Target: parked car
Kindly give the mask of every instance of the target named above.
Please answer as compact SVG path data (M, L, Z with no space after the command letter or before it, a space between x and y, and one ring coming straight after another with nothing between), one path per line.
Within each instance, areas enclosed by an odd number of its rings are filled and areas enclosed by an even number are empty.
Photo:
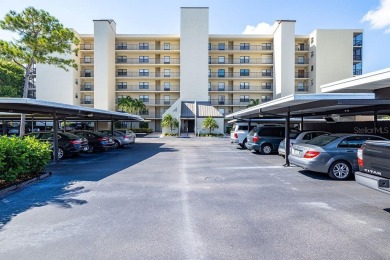
M285 126L269 125L261 125L251 130L247 136L247 141L246 146L249 150L253 150L262 154L266 154L267 155L273 152L277 152L280 142L284 139L285 135ZM291 129L290 136L295 137L300 131L295 129Z
M133 130L127 129L123 130L121 129L117 129L119 130L115 130L120 132L124 134L126 134L129 138L129 139L134 141L131 143L135 143L136 139L136 135L135 132L131 131Z
M290 162L305 169L317 172L326 173L333 179L342 180L349 178L354 171L358 170L357 155L357 151L366 140L386 140L385 138L373 135L355 134L333 134L329 135L321 135L305 143L298 144L294 145L288 158Z
M355 180L360 184L368 187L385 193L390 194L390 169L389 165L390 157L390 141L366 141L361 148L358 149L358 155L357 153L359 167L359 171L355 171Z
M230 135L230 139L231 143L236 143L243 148L246 148L246 145L248 132L257 126L257 123L251 123L251 125L249 128L248 122L240 122L238 123L234 123L231 129Z
M122 147L126 145L131 144L135 142L135 133L130 130L133 133L131 134L126 134L120 131L114 130L112 136L112 131L110 130L101 130L103 131L99 131L99 132L113 138L114 143L114 148Z
M63 156L77 156L82 151L83 147L87 145L87 143L83 142L78 136L68 133L58 132L58 159L61 159L65 157ZM52 132L35 132L24 135L26 136L32 136L41 141L47 141L51 143L52 145L52 151L53 149L53 143L54 133Z
M325 134L330 134L329 132L319 131L304 131L302 132L297 134L297 136L293 137L294 136L290 136L290 149L292 148L294 144L301 143L305 143L313 139L318 136ZM286 139L284 139L280 144L278 150L278 154L283 157L285 157L285 143Z
M71 133L76 135L81 138L86 138L88 141L88 149L86 149L87 154L88 153L92 153L95 151L104 151L114 147L114 143L112 139L108 137L108 136L98 132L94 132L85 130L78 130L71 132Z

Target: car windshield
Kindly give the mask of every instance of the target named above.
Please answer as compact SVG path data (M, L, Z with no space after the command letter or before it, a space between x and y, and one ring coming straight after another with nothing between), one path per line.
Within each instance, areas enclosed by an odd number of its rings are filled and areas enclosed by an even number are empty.
M339 136L325 135L321 135L307 142L307 144L315 145L320 146L324 146L330 143L338 138L339 138Z

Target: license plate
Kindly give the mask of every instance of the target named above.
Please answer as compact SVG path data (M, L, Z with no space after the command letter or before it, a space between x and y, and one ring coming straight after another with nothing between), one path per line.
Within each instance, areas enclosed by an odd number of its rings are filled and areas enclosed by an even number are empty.
M301 156L302 152L302 151L294 149L293 148L291 154L295 156Z

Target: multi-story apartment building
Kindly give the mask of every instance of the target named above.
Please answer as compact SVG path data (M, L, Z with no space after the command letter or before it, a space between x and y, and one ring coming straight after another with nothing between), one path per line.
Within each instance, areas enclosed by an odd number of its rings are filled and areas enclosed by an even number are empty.
M316 30L307 35L295 35L295 20L280 20L275 22L273 34L266 35L219 35L209 34L208 8L181 8L181 28L180 35L146 35L116 34L116 23L112 20L94 20L94 35L78 34L80 39L79 54L73 57L79 62L79 70L62 71L54 67L37 64L37 98L110 110L118 110L118 99L128 96L143 101L147 109L140 114L149 121L149 127L161 132L161 120L165 111L176 112L176 118L181 119L181 104L185 101L209 101L212 106L222 114L232 113L245 108L254 101L260 103L295 93L320 93L320 85L362 74L362 30Z

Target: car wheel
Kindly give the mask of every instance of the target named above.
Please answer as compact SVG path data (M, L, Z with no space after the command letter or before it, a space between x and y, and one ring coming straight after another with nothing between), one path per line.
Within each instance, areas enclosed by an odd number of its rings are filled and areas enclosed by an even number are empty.
M344 180L348 178L351 174L352 170L350 164L344 161L335 161L331 166L328 173L331 178L333 179L340 180Z
M58 159L62 159L64 156L64 152L62 148L58 148Z
M272 150L272 146L269 144L263 144L261 147L261 154L267 155L271 154Z
M93 153L94 151L94 146L90 145L88 145L87 153Z
M246 149L246 145L247 139L245 138L242 143L241 145L240 143L241 148Z
M114 143L113 148L116 149L119 147L121 147L119 142L116 140L114 140Z

